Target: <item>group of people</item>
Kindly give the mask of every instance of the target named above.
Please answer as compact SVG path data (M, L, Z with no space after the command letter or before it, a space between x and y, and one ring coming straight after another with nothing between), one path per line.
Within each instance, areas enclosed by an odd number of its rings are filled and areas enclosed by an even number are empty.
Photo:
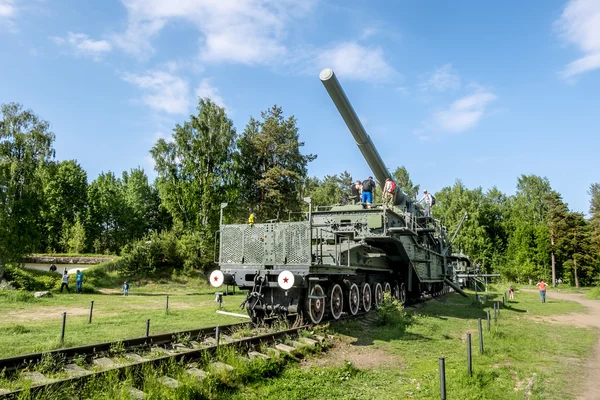
M83 293L82 287L84 280L84 274L79 270L77 270L75 278L76 284L76 293L80 294ZM69 282L69 275L67 269L65 268L62 278L60 290L60 293L62 293L63 289L66 288L67 292L70 293ZM56 266L52 265L50 268L50 271L56 271Z
M76 286L76 293L80 294L83 293L83 288L82 288L84 280L84 273L77 269L75 278ZM70 277L66 268L65 269L62 278L60 290L61 294L66 287L67 292L70 293L69 282ZM129 292L130 286L126 280L122 285L123 295L127 297ZM50 268L50 272L54 272L58 269L53 263Z
M362 203L367 205L368 208L372 208L373 204L373 200L375 196L376 184L371 175L368 179L362 182L358 179L351 187L351 195L350 197L354 204ZM390 206L394 201L396 193L396 183L389 178L386 178L382 195L382 203L386 206ZM424 213L425 217L431 217L431 208L435 203L435 197L425 189L423 192L423 197L416 204L424 203L425 208Z

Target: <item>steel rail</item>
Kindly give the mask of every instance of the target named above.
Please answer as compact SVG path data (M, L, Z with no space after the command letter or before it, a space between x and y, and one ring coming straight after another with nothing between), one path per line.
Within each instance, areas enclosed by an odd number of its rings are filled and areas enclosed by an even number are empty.
M215 354L219 347L244 346L250 347L273 342L282 337L290 335L297 334L300 330L308 328L310 325L303 325L298 327L285 330L236 340L218 345L214 345L202 348L185 351L148 360L139 361L128 364L90 373L85 375L71 377L33 386L27 389L20 389L1 395L0 399L13 399L18 398L20 394L28 393L31 395L35 395L45 390L50 391L59 390L64 385L76 384L92 378L100 377L115 371L122 371L133 368L139 369L146 365L157 365L168 360L173 359L177 361L186 360L193 360L201 358L203 354Z

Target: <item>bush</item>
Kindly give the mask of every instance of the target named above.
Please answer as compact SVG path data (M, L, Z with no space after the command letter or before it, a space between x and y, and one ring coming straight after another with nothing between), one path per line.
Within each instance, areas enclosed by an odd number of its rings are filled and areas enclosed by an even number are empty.
M391 294L386 292L384 295L384 301L377 310L378 321L380 325L385 325L392 326L403 332L412 324L412 318L404 310L403 304L398 300L392 297Z
M54 273L25 269L12 265L6 265L4 278L13 286L17 289L29 291L37 291L50 290L55 287L56 283L58 282L60 287L60 275Z
M199 249L201 245L197 236L191 233L183 233L179 234L174 231L164 231L159 233L153 233L141 240L125 245L122 250L122 274L131 276L142 277L147 277L167 268L171 268L188 273L201 266L200 265Z
M93 292L93 288L104 287L111 287L119 284L121 280L119 274L122 268L123 263L121 259L117 259L115 260L101 263L84 271L84 280L83 290L87 294L90 287Z

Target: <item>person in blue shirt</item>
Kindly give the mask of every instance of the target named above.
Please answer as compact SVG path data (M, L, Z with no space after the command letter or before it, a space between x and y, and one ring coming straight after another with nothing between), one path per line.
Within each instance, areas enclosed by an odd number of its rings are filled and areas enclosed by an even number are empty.
M129 285L126 280L123 285L123 294L124 296L128 296L129 286Z
M76 275L76 293L82 293L82 286L84 278L84 277L83 273L79 270L77 270Z

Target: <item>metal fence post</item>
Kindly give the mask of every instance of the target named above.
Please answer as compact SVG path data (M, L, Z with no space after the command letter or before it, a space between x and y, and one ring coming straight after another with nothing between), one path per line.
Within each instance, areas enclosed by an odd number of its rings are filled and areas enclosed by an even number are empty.
M490 320L490 310L488 309L486 313L487 313L487 325L488 333L491 329Z
M482 319L480 318L479 317L478 322L479 337L480 353L483 354L484 352L483 333L482 328Z
M169 308L169 295L166 295L166 302L165 309L165 313L168 314Z
M471 344L471 334L469 333L467 333L467 360L468 374L470 378L472 375L472 363Z
M148 337L150 333L150 319L147 319L146 322L146 337Z
M442 356L442 358L439 358L439 362L440 382L440 395L442 400L446 400L446 391L445 370L445 360Z
M497 323L497 306L495 302L494 305L494 322Z
M60 341L61 345L64 344L65 333L66 323L66 317L67 313L63 311L62 316L62 325Z
M92 319L93 311L94 302L93 299L90 303L89 322L88 320L89 325L90 324L92 323Z
M220 340L220 328L218 325L215 330L215 337L217 345L218 347Z

